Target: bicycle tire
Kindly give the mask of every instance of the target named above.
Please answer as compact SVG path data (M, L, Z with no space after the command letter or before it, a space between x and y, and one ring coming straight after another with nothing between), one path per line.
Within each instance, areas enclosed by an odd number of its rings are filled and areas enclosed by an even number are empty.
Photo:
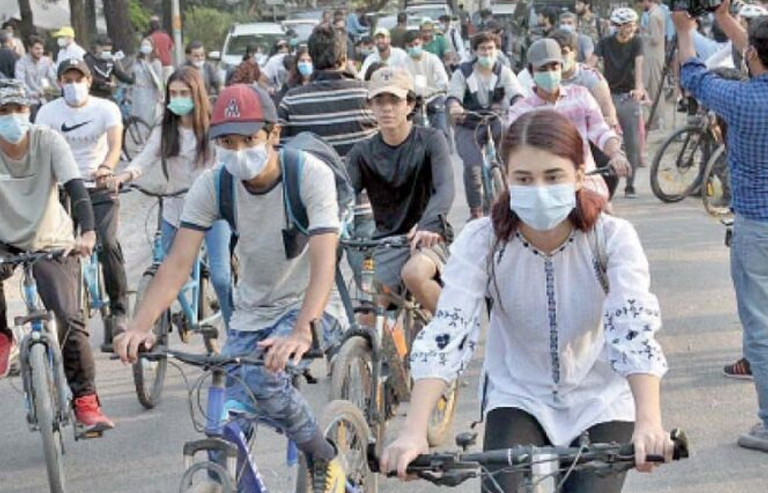
M688 126L673 133L666 139L657 152L654 157L650 171L650 183L652 191L659 200L666 203L672 203L681 201L701 183L701 172L707 156L697 159L695 155L707 138L705 130L698 126ZM680 186L670 191L664 189L662 185L674 173L684 176L684 180ZM686 161L685 165L681 167L681 160ZM667 162L672 157L671 166ZM690 158L687 154L692 151Z
M343 400L333 400L324 409L318 424L324 436L336 445L342 464L347 475L347 480L359 493L378 493L378 475L371 472L367 463L367 451L369 435L369 429L362 412L353 403ZM312 479L306 461L302 455L299 465L296 488L296 493L314 493L312 486ZM350 436L358 438L352 443L347 443ZM342 432L334 426L345 424ZM354 449L349 449L350 445L354 445Z
M369 342L364 336L354 335L345 340L334 358L329 395L329 401L338 400L345 400L353 403L362 410L372 434L376 439L378 443L382 443L386 426L384 422L375 424L372 416L368 416L368 410L370 406L370 400L374 394L372 388L374 384L372 372L372 350ZM355 378L352 372L356 367L360 372L358 379L362 385L360 395L354 395L350 390L349 382ZM382 385L380 383L377 390L378 396L378 408L380 419L384 420L383 405L383 396L381 392Z
M38 343L32 345L30 349L30 370L32 374L32 396L35 416L38 428L42 437L48 480L51 493L65 493L65 479L63 463L63 453L61 438L55 413L57 399L53 384L45 344Z
M147 409L153 409L160 401L162 395L167 368L167 359L160 359L154 363L140 357L132 367L135 390L137 397L142 406ZM166 310L154 324L153 329L157 345L166 345L170 326L170 312ZM137 289L134 317L155 273L146 272L143 276Z
M132 116L127 119L123 129L123 133L122 150L128 160L130 160L137 156L146 143L153 128L142 119L136 116Z
M211 461L202 461L194 464L184 471L180 484L180 493L201 493L203 490L207 493L237 493L228 475L227 470L219 464ZM204 490L198 489L194 484L194 476L199 472L205 470L213 472L219 479L216 483L210 483L206 485L208 489ZM193 491L189 488L195 488ZM210 474L208 478L210 481Z
M451 431L455 415L459 389L458 380L454 380L446 389L441 396L435 408L430 416L430 421L428 427L427 439L430 447L436 447L443 444Z
M707 163L703 174L702 187L702 201L706 211L711 215L715 217L722 217L732 214L728 202L724 206L718 199L722 200L722 195L724 188L721 176L724 176L725 180L730 180L730 175L727 160L727 151L725 145L721 145L712 155Z
M217 312L214 306L214 302L218 299L214 291L211 283L209 274L201 269L199 281L198 298L198 321L204 320L212 316ZM203 338L206 351L210 354L218 354L220 351L218 336L220 332L217 327L217 336L213 337L203 332Z

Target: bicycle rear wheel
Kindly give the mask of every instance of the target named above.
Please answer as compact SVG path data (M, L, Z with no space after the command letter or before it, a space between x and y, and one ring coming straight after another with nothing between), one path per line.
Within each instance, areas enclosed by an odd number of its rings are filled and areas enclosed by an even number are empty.
M701 171L707 160L709 135L700 127L696 126L690 126L679 130L670 135L659 149L654 157L650 172L650 184L654 195L662 201L668 203L681 201L701 184Z
M32 397L37 425L41 434L48 478L51 493L65 493L65 479L63 463L63 451L60 431L58 421L55 417L58 399L54 386L51 370L45 344L38 343L32 345L30 349L30 370L32 374L31 382L32 386Z
M711 215L717 217L725 216L730 214L730 181L729 170L727 160L727 152L725 145L721 145L713 154L707 163L703 176L702 189L702 201L707 212Z
M139 117L131 116L128 119L123 130L123 143L122 150L128 160L133 158L138 155L146 143L152 130L151 126Z
M142 406L148 409L155 408L161 399L167 367L167 360L149 361L140 357L133 365L133 376L137 397ZM170 311L165 311L158 319L153 327L153 332L156 340L155 345L167 345L170 326ZM146 272L140 282L137 290L134 317L142 300L146 294L149 285L154 276L154 272Z
M336 400L331 402L324 408L322 416L318 423L324 436L335 444L338 452L338 457L345 471L347 484L360 493L376 493L378 489L378 476L369 470L367 462L367 449L369 437L369 430L362 413L353 403L342 400ZM313 493L311 474L303 457L300 464L296 489L297 493Z

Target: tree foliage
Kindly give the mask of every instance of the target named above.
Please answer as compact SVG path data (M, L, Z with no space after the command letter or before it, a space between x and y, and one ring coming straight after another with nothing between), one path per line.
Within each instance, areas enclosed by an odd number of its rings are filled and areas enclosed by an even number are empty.
M183 28L185 43L193 40L197 40L203 43L207 50L217 50L221 49L227 33L234 20L233 15L226 11L203 7L197 7L185 13Z

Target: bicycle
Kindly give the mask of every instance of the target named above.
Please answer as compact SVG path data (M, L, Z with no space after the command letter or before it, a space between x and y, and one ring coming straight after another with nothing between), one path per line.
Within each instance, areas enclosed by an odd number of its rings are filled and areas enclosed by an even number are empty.
M267 493L267 487L252 454L256 443L255 430L246 424L253 420L284 435L284 431L272 419L259 415L257 406L238 403L233 410L230 402L225 402L225 383L227 367L243 365L264 366L263 358L233 356L190 354L159 347L148 353L140 353L139 358L159 362L172 358L186 364L203 368L205 373L196 382L198 407L203 383L211 375L211 383L208 387L204 426L199 425L194 415L193 399L194 389L189 392L191 418L196 429L204 433L206 438L185 443L183 448L184 468L179 491L183 493L199 486L195 479L204 471L205 481L215 483L217 492L226 493L245 491L252 493ZM347 493L365 493L372 491L368 485L374 476L368 469L366 454L369 438L367 425L359 409L350 402L335 400L326 406L318 423L325 437L335 443L347 475L345 489ZM296 445L289 439L285 463L289 466L298 466L295 489L296 493L313 493L312 479L305 459L300 457ZM303 358L302 363L325 356L318 343L319 326L313 324L313 347ZM304 364L294 366L289 363L285 370L292 375L295 386L299 378L304 377L311 383L315 383ZM201 453L207 453L207 460L196 461L195 457Z
M506 182L503 169L498 159L496 143L493 137L493 124L495 119L500 124L502 123L500 115L494 112L479 112L465 111L465 115L480 121L474 133L475 145L480 148L483 156L482 166L483 208L483 214L489 214L491 207L497 198L506 188ZM486 132L487 136L485 145L481 146L479 142L478 129Z
M731 193L730 190L730 173L727 158L727 149L725 145L721 145L712 155L704 168L702 186L702 201L706 211L711 215L715 217L721 217L731 215L730 204Z
M441 452L419 455L408 465L407 472L438 486L455 487L470 479L481 478L488 480L493 486L489 491L505 493L493 476L504 473L517 473L523 476L522 491L526 493L540 492L545 482L549 482L552 491L559 492L572 472L583 471L601 475L609 475L623 473L635 467L635 453L633 444L605 443L588 443L588 438L583 436L579 447L538 446L516 446L505 449L477 452L466 452L475 442L478 434L466 432L457 436L456 442L462 452ZM690 457L687 437L681 430L675 429L669 434L674 446L673 461ZM368 451L369 469L380 474L379 459L374 445L370 445ZM658 463L664 462L664 457L648 455L646 461ZM492 473L487 466L502 467Z
M662 201L668 203L678 202L701 189L705 166L723 141L718 118L714 112L703 109L699 110L696 104L689 104L689 124L671 134L661 146L655 155L650 169L650 184L654 195Z
M64 372L63 359L59 342L57 322L55 315L41 307L33 270L37 261L58 259L64 256L64 249L20 254L8 257L0 257L0 265L19 266L23 267L22 295L27 315L14 317L14 330L20 340L18 358L19 369L24 391L28 428L34 432L39 431L42 438L48 480L51 493L65 493L65 478L63 460L64 449L62 434L63 428L74 423L75 440L102 436L103 431L86 431L72 419L71 396Z
M191 274L191 279L182 287L177 298L182 310L174 314L169 307L155 322L153 330L158 345L167 345L172 325L176 327L182 342L188 343L193 333L202 333L207 353L218 353L218 332L217 324L221 322L221 314L217 299L212 289L209 270L206 263L204 248L201 248ZM150 284L167 253L163 247L161 230L164 204L166 198L180 197L188 192L187 188L171 193L153 192L135 184L129 184L128 189L134 190L158 200L156 229L152 242L152 263L144 272L137 288L135 310L137 310ZM145 360L140 360L132 366L136 393L139 401L146 409L152 409L158 404L162 393L168 361L162 360L152 363Z
M378 443L382 443L387 421L394 417L398 404L409 400L411 383L408 356L413 341L422 328L429 322L430 317L415 301L410 293L400 294L385 288L381 292L386 295L393 310L375 303L375 297L379 294L374 287L373 279L375 270L374 250L378 248L409 248L409 240L403 235L376 240L366 239L341 239L343 249L361 251L364 255L359 294L355 305L340 270L337 269L337 287L351 325L348 330L332 363L331 386L330 398L349 400L363 410L372 434ZM439 401L431 417L429 431L429 442L436 445L442 443L451 427L454 419L459 388L455 380L448 387ZM373 326L357 324L357 315L373 315Z
M152 125L141 118L130 113L132 103L128 94L128 87L123 84L119 84L115 91L114 100L120 109L122 118L123 131L122 138L121 161L130 161L140 153L146 143L152 130Z

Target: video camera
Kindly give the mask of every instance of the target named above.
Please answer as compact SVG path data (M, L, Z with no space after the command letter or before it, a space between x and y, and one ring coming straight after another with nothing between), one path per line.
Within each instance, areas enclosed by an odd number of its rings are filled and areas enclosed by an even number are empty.
M717 10L723 2L723 0L663 0L667 4L671 11L686 11L693 17L697 17ZM732 0L729 10L732 15L738 14L743 4L740 0Z

